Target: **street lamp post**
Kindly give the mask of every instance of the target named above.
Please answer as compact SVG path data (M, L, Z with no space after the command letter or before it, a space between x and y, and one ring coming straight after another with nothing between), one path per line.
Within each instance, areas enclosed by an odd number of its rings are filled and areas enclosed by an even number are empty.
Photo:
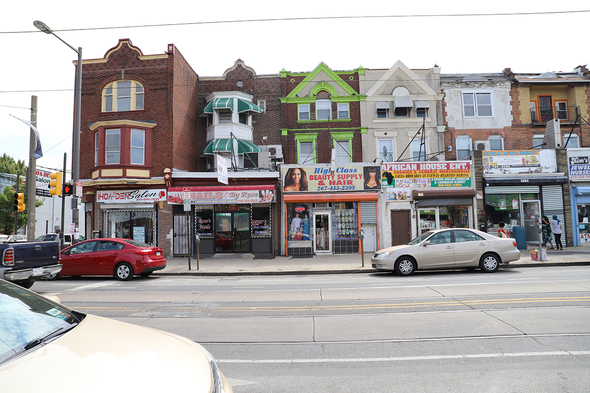
M72 173L73 186L76 191L79 180L80 154L80 133L81 111L81 98L82 76L82 50L81 46L76 49L63 40L52 31L47 25L40 21L34 21L34 26L46 34L51 34L57 38L78 54L77 71L75 87L75 113L74 136L73 158ZM75 191L72 198L72 219L77 229L79 227L78 206L78 195ZM65 228L61 228L62 233Z

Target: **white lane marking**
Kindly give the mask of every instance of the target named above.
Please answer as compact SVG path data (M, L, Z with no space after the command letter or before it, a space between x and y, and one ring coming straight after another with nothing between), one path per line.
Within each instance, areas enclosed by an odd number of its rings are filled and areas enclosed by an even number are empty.
M115 281L106 281L104 282L97 282L97 283L80 286L64 290L64 292L81 291L90 289L94 289L98 288L112 285L116 283Z
M454 355L424 356L394 357L366 358L343 358L321 359L262 359L258 360L238 359L217 359L217 363L227 363L260 364L285 364L308 363L338 363L361 362L387 362L410 361L421 361L438 360L461 359L486 358L532 357L549 356L590 356L590 351L552 351L550 352L531 352L509 353L476 354Z

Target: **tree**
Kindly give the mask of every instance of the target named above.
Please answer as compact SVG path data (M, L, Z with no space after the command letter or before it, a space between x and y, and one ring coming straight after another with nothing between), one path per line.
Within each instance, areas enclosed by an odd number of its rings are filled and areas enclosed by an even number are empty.
M14 227L15 223L14 218L14 200L15 186L7 186L0 194L0 232L9 235L14 233ZM0 173L16 174L19 170L21 175L21 180L26 176L27 167L25 165L24 161L20 160L17 162L5 153L0 158ZM18 214L17 229L25 227L28 221L28 209L25 209L25 211ZM19 184L19 192L25 193L25 188L21 181L21 184ZM35 199L35 206L38 207L44 203L41 200ZM28 205L28 196L25 194L25 205Z

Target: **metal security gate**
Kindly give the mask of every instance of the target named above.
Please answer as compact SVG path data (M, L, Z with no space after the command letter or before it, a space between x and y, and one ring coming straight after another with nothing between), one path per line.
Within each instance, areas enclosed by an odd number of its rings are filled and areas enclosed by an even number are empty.
M182 215L174 215L173 224L174 227L173 232L173 253L174 257L188 256L189 251L189 239L187 231L187 215L186 214Z

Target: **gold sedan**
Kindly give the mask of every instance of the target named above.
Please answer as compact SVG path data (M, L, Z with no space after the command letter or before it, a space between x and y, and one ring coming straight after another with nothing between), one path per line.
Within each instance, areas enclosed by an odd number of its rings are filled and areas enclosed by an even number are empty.
M381 270L388 270L404 276L413 274L416 270L433 269L478 268L485 272L494 272L498 270L500 264L505 264L520 259L520 252L517 248L516 240L509 238L501 238L476 230L464 228L456 228L452 229L442 229L425 232L407 244L390 247L377 251L372 258L372 267Z

